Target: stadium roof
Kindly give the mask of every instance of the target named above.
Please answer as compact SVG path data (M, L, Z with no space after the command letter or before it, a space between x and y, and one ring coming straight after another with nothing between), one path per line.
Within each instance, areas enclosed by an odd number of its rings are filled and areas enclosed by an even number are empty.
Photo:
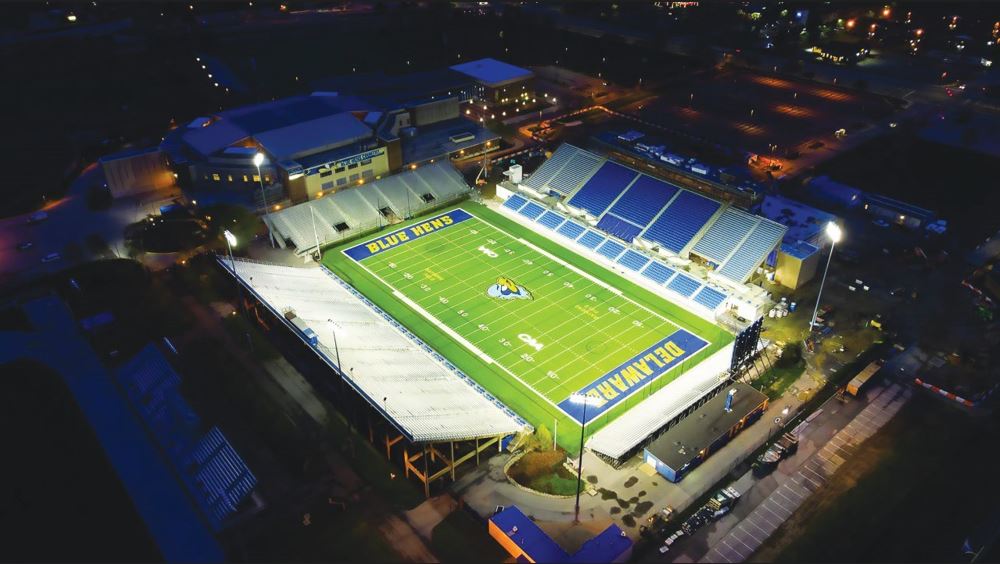
M450 68L468 76L481 83L491 86L497 86L534 76L532 71L490 58L485 58L451 66Z
M678 470L698 456L700 451L707 449L718 439L726 434L746 416L768 398L764 394L750 386L739 382L734 382L674 426L646 447L649 452L672 469ZM729 389L736 389L730 411L725 409Z
M490 130L464 118L457 118L429 125L419 126L417 135L413 137L402 137L402 151L404 164L425 162L431 159L447 158L453 152L480 145L486 142L499 140L500 136ZM473 138L458 143L451 141L450 137L463 134L472 134Z
M397 323L324 268L302 268L263 264L240 259L235 261L238 277L244 285L281 319L290 311L318 335L317 353L332 367L342 362L344 379L412 442L430 442L492 437L513 434L529 427L520 418ZM222 263L228 270L231 262L223 259Z
M726 380L726 373L730 366L733 345L729 344L686 372L598 431L588 439L586 446L595 452L616 460L620 459L642 443L651 433L660 428L695 403L707 393Z
M372 133L371 129L350 113L345 112L295 123L290 125L256 134L255 138L265 150L279 160L292 159L309 154L332 149L370 137Z

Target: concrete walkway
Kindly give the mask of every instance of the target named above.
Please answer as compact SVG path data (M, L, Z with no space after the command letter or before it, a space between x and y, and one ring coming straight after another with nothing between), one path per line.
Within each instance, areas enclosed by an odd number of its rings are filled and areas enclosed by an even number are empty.
M817 452L788 480L783 483L775 490L744 519L714 545L699 562L744 562L817 490L827 482L858 446L873 435L896 414L911 396L913 389L893 383L883 391Z

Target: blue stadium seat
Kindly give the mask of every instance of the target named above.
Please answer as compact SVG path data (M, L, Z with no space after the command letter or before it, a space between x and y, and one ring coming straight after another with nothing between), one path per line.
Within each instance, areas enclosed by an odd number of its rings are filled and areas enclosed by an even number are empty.
M694 301L714 311L726 298L726 294L708 286L704 286L700 292L694 297Z
M678 188L670 184L642 174L628 189L609 211L617 216L642 227L646 226L677 192Z
M638 272L651 260L647 257L631 249L625 252L618 260L618 263L629 269Z
M608 239L597 249L597 253L610 259L614 260L625 250L624 246L612 240Z
M670 282L667 287L683 296L688 297L692 296L699 288L702 284L698 281L688 276L681 273L678 273Z
M523 184L536 190L542 191L545 185L570 159L579 150L575 147L568 144L563 144L553 153L551 157L541 164L528 178Z
M704 235L691 250L717 263L721 264L742 241L747 234L757 224L757 218L731 208L724 211L719 217L709 228Z
M539 217L537 221L540 225L553 230L558 228L565 220L565 218L554 212L550 211L546 211L543 215Z
M768 220L760 219L758 224L743 243L733 254L728 261L718 269L719 274L738 282L744 282L754 269L764 261L767 256L780 242L787 228L781 224Z
M600 216L637 176L637 172L608 160L573 196L569 201L569 205L584 209L596 216Z
M512 210L516 211L518 210L527 203L527 200L520 195L514 194L507 199L504 203L503 206Z
M549 188L563 195L567 195L574 190L600 166L602 159L585 151L577 150L577 152L567 163L559 173L548 182Z
M574 240L578 238L586 229L585 227L571 220L568 220L560 226L557 230L559 234Z
M667 249L676 253L681 251L719 208L721 203L685 190L683 190L666 209L655 222L650 225L643 235L644 238L658 243Z
M527 202L529 203L517 212L530 219L534 220L544 212L544 208L540 205L534 202Z
M592 250L605 241L606 238L593 231L589 230L581 236L578 240L579 243L585 247Z
M634 239L643 229L610 213L608 213L597 223L596 227L618 238L631 243Z
M657 261L653 261L640 273L647 278L661 285L665 284L675 273L675 271L669 267Z

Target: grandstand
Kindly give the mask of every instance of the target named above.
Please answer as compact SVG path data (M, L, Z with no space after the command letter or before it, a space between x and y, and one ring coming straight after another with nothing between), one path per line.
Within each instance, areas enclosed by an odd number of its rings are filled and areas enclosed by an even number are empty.
M363 185L345 189L321 198L293 206L270 214L264 218L279 244L293 246L300 255L315 251L318 242L319 246L356 237L363 233L419 214L467 196L470 190L460 175L449 162L442 161L391 176Z
M723 284L739 285L745 283L755 270L780 243L786 228L776 222L744 212L729 205L660 180L565 143L522 184L534 193L563 199L559 205L584 222L617 239L671 257L689 258L693 255L700 257L713 270L715 280ZM556 220L539 203L529 202L515 210L529 219L546 218L544 226ZM690 298L701 288L680 278L671 287ZM716 302L716 291L703 293L702 305ZM582 243L590 249L603 242L590 235ZM617 245L596 251L606 257Z
M480 385L367 298L325 268L299 268L265 264L237 258L234 273L229 260L218 261L264 306L311 347L315 353L377 413L381 415L399 434L393 437L386 433L385 446L388 455L394 445L404 440L403 457L408 475L414 475L423 481L426 495L433 481L448 475L454 480L456 467L474 456L478 464L480 452L522 431L529 431L533 428ZM444 467L437 470L428 467L428 458L443 463ZM450 453L437 449L440 444L450 444ZM418 469L413 463L422 458L424 467ZM308 327L312 338L306 336L302 327ZM462 442L475 444L463 449Z
M221 529L253 491L256 484L256 478L236 451L217 427L213 427L203 436L200 432L201 421L182 397L179 390L181 380L162 353L154 345L148 345L118 370L117 379L137 412L168 458L209 521L216 530Z

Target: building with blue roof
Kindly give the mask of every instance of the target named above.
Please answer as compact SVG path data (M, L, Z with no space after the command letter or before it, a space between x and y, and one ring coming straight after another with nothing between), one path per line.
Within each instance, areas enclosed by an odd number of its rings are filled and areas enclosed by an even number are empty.
M840 222L837 216L793 199L777 195L767 195L761 202L757 210L758 214L786 226L787 230L777 253L769 259L775 268L775 281L791 289L795 289L815 278L818 269L820 249L828 244L824 231L828 222Z
M454 65L450 69L469 77L474 83L473 88L474 96L477 100L493 105L503 106L513 104L519 99L526 100L535 97L535 76L532 71L491 58L486 58Z
M491 536L518 561L559 563L598 562L624 562L631 556L633 542L621 528L613 523L599 534L588 540L576 551L571 554L561 546L516 506L511 506L499 512L489 519L488 528Z

